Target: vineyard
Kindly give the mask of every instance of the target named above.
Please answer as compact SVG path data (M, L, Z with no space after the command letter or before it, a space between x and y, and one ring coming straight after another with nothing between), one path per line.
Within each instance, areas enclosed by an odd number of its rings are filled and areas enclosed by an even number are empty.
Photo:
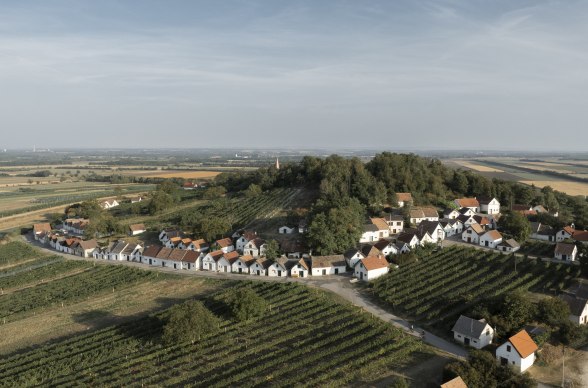
M262 317L240 323L224 317L220 326L220 334L205 337L198 341L164 345L159 339L161 331L161 314L140 319L129 323L75 336L3 358L0 362L0 387L41 385L62 386L193 386L210 387L233 386L341 386L353 382L357 384L381 377L383 372L400 371L416 361L432 356L428 347L421 342L351 306L336 302L323 292L295 284L242 282L231 289L238 292L239 287L249 286L269 303L270 308ZM223 308L212 294L204 300L210 310L218 314Z
M453 324L459 315L474 306L478 301L496 296L518 289L542 292L560 290L568 286L571 280L579 275L579 267L569 265L518 258L496 252L476 250L472 248L453 246L405 266L375 281L373 288L375 295L391 306L394 311L430 327L441 327L445 329Z
M87 262L66 261L62 256L46 256L30 246L20 241L14 241L0 246L0 264L8 264L0 268L0 317L3 323L11 322L52 307L61 307L82 300L119 289L130 287L157 277L166 277L149 271L125 267L99 265L95 266Z
M546 257L553 257L554 255L555 244L546 242L529 240L523 244L518 252L519 253L525 254L533 256Z

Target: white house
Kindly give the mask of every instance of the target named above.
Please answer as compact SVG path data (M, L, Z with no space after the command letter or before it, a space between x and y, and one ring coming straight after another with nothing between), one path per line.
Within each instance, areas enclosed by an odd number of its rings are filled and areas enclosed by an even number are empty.
M561 242L567 239L571 239L574 232L574 228L570 226L566 226L558 231L556 234L556 240L557 242Z
M66 219L63 223L61 228L69 232L80 235L84 234L86 227L90 224L90 220L88 219Z
M179 238L181 239L185 237L183 233L181 231L174 229L166 229L162 231L161 231L159 235L159 240L164 244L168 241L173 238Z
M499 214L500 212L500 202L495 198L480 198L479 200L480 210L481 212L489 214Z
M479 244L482 246L486 247L495 248L502 242L503 238L501 234L496 230L490 230L483 234L479 239Z
M359 260L356 264L354 268L354 276L360 280L366 281L370 281L384 275L388 273L389 269L389 265L386 259L382 256L370 256L363 259Z
M204 252L208 250L209 246L207 242L203 239L200 239L196 240L191 240L191 242L190 243L186 245L185 249L200 252Z
M390 254L396 254L398 253L398 249L395 243L392 241L387 240L383 239L375 243L374 246L376 248L385 256L387 256ZM352 265L350 265L350 267L355 267Z
M261 276L265 276L267 275L267 271L269 267L272 263L270 260L263 258L257 258L254 263L250 266L249 271L251 275Z
M417 226L417 236L421 240L421 244L423 244L423 239L426 242L430 242L434 243L445 240L445 232L439 221L434 221L424 220ZM428 241L424 238L427 233L432 241Z
M396 193L396 195L397 203L398 207L403 207L407 204L409 204L413 203L413 199L411 193Z
M299 277L301 278L308 277L309 273L309 267L305 260L301 258L297 260L290 260L286 263L290 273L291 278L292 277Z
M414 207L409 211L410 222L413 227L419 224L424 220L435 221L439 221L439 215L436 208L432 207Z
M569 320L579 325L584 325L588 324L588 298L582 298L575 295L570 295L564 294L559 296L562 300L568 304L570 311Z
M570 243L566 243L560 242L556 244L554 255L554 258L558 260L567 261L575 261L577 256L578 251L576 245Z
M420 245L420 239L419 239L415 230L404 230L397 238L397 243L400 242L408 245L411 249L419 245Z
M232 267L232 272L237 273L249 273L250 269L250 267L255 261L255 260L252 256L248 255L243 255L245 256L240 256L233 262Z
M486 232L479 224L475 223L471 225L462 233L462 240L469 243L478 244L480 240L480 237Z
M267 276L274 277L287 277L288 275L288 269L286 265L286 264L288 260L286 257L280 257L271 264L268 268L267 272Z
M348 266L352 269L359 260L364 258L365 256L360 249L359 249L354 248L349 250L344 253L344 257L346 261Z
M223 255L223 254L222 250L215 250L217 251L210 252L206 254L202 260L202 269L205 270L212 271L216 271L218 270L217 263Z
M231 238L227 237L216 241L216 245L217 245L219 249L223 251L223 253L227 253L235 250L235 247Z
M492 343L494 332L493 328L483 319L477 320L461 315L460 316L452 330L454 334L454 339L459 342L465 345L480 349Z
M217 271L219 272L223 272L228 273L232 272L232 267L239 257L239 253L235 251L231 251L229 252L224 252L222 256L217 260Z
M134 236L145 232L146 230L146 228L144 224L132 224L130 225L129 226L129 234L130 236Z
M401 232L404 228L404 217L400 214L396 214L388 213L384 218L384 219L388 226L390 234L397 234Z
M447 209L445 209L443 214L443 218L448 219L456 219L460 214L460 212L458 210L449 208Z
M284 226L280 226L278 229L279 234L291 234L295 232L296 228L287 226L288 225L282 225Z
M255 232L249 231L244 231L241 233L237 233L234 235L236 239L235 246L237 251L242 252L243 252L245 247L247 243L259 237L257 235Z
M402 254L410 252L411 248L408 244L400 241L398 241L395 243L398 253L401 254Z
M117 200L115 199L111 199L113 200L105 200L100 203L100 205L104 210L119 206L119 204Z
M448 218L444 218L439 221L445 233L445 236L448 237L458 234L461 234L463 231L463 224L460 220L456 218L452 219Z
M516 240L512 239L506 239L508 240L504 240L499 244L495 247L500 251L509 253L514 252L515 252L520 249L520 245L519 244Z
M459 208L467 208L471 209L474 213L478 213L480 210L480 205L479 201L475 198L458 198L460 199L455 199L454 202Z
M260 238L256 238L252 240L251 240L244 246L243 250L243 254L246 255L250 255L254 257L255 258L259 257L264 256L266 247L266 244L264 240Z
M555 229L548 225L537 222L530 222L531 229L531 233L530 238L532 239L544 241L549 241L551 242L556 241L556 235L557 233Z
M90 240L82 241L78 241L75 245L73 249L73 253L77 256L83 257L88 258L86 257L91 257L94 251L97 247L97 242L94 238Z
M160 261L156 259L157 255L159 252L163 247L155 245L152 245L148 247L141 253L143 254L139 254L139 258L141 263L151 265L160 265Z
M359 241L361 243L372 242L380 240L380 239L389 237L390 231L388 224L383 218L371 218L369 223L364 226L364 230L362 235Z
M519 372L523 372L533 365L535 358L535 352L538 348L537 344L532 339L526 331L524 329L510 338L496 349L496 358L501 365L507 365Z
M317 276L334 275L346 272L346 263L345 258L341 255L331 255L329 256L313 256L311 259L311 272L312 276Z
M188 250L184 250L184 255L181 260L181 267L182 269L191 270L198 270L200 267L200 263L201 253L199 252Z
M50 224L48 223L38 223L33 225L33 233L35 240L39 240L39 238L43 233L43 235L51 232L52 229Z

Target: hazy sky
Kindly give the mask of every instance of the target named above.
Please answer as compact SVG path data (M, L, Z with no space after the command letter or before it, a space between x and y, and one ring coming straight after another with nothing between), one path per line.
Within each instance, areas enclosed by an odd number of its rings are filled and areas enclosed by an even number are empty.
M339 147L587 150L588 140L588 1L553 1L423 1L231 0L39 1L2 0L0 8L0 147L168 147Z

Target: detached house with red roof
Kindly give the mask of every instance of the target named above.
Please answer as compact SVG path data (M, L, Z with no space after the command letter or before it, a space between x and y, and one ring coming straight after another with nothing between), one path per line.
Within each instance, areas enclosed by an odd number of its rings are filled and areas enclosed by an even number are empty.
M371 218L369 223L365 224L362 236L360 238L359 242L362 243L378 241L381 239L389 237L390 231L388 224L383 218Z
M404 204L411 204L413 203L413 199L411 193L396 193L397 203L398 207L402 207L406 205Z
M533 365L536 357L535 353L538 349L537 345L525 330L521 330L520 332L510 338L496 349L496 358L501 365L507 365L520 372L523 372Z
M472 210L473 212L478 213L480 210L480 204L478 200L474 197L475 198L463 198L455 199L454 202L459 208L468 208Z
M232 239L228 237L216 241L216 246L224 252L222 253L227 253L235 250Z
M366 281L370 281L384 275L388 273L389 269L389 265L386 259L382 256L370 256L365 258L358 261L355 265L354 272L354 276L360 280Z
M462 240L465 242L477 244L480 242L480 237L486 233L486 232L479 224L475 223L469 226L462 234Z

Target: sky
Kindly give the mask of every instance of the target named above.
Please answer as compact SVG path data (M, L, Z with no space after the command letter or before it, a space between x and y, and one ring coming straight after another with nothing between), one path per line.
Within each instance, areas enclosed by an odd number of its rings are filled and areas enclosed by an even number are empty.
M587 151L588 136L588 1L447 0L441 1L222 0L32 1L4 0L0 4L0 148L111 148L202 148L209 147L252 148L339 148Z

